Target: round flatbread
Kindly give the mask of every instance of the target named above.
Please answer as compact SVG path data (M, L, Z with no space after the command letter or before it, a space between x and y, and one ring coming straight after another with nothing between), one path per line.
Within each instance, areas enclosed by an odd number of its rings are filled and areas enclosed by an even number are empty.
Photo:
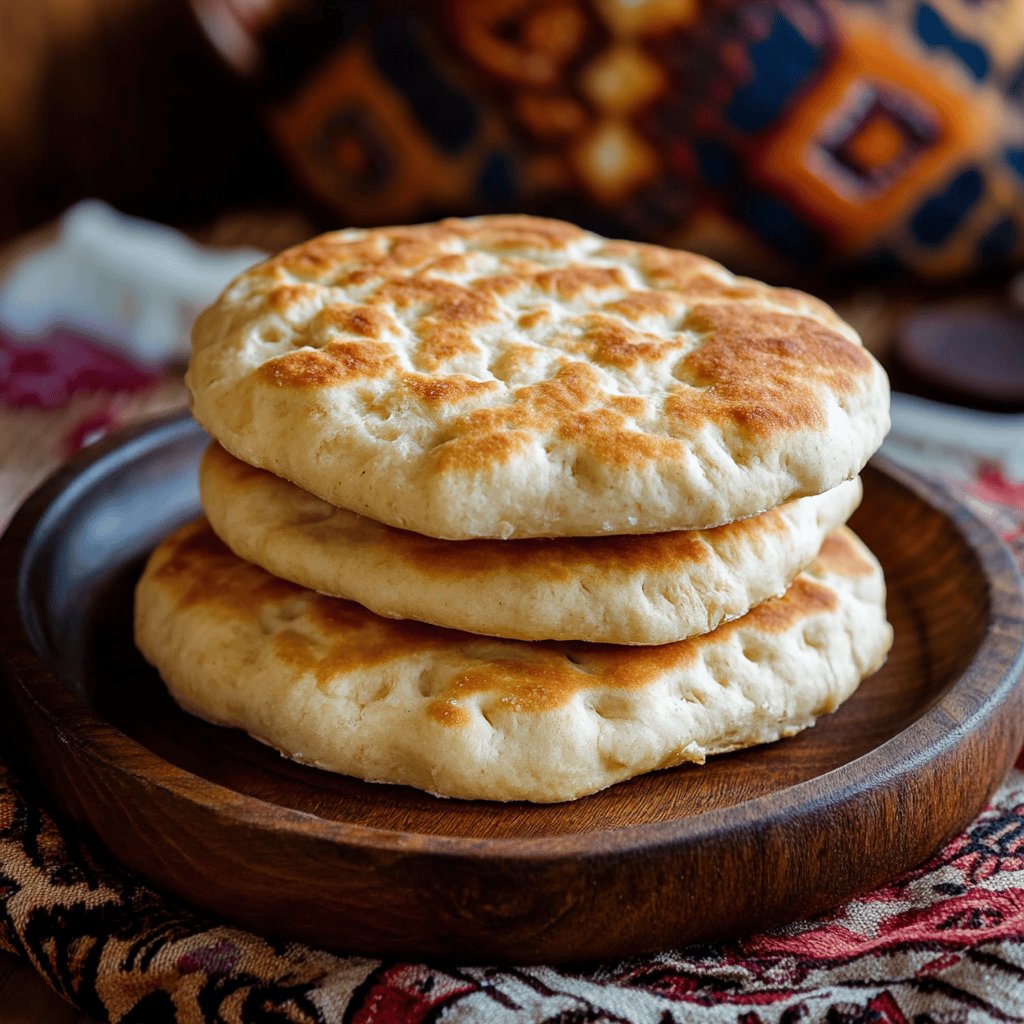
M859 478L819 495L796 500L764 513L712 529L636 536L510 540L444 541L390 527L328 503L274 475L240 462L214 443L201 460L200 489L204 509L215 532L238 555L283 578L325 594L351 599L388 618L406 618L490 636L528 640L563 639L629 644L661 644L704 633L786 589L795 575L813 560L826 536L847 520L862 496Z
M196 322L188 379L195 416L224 447L246 462L269 470L332 503L388 524L439 538L585 536L708 528L834 487L857 474L888 430L888 379L853 331L824 304L806 295L738 278L707 258L654 246L605 239L561 222L521 216L495 216L410 227L342 231L319 237L242 274Z
M573 799L639 774L793 734L834 708L881 664L891 643L881 566L845 527L828 537L816 562L781 596L704 636L652 648L489 639L408 621L386 620L351 602L329 598L289 584L236 557L202 520L178 530L155 550L137 587L136 640L143 653L159 670L174 698L186 709L213 722L237 727L299 761L372 781L407 784L441 795L470 799L552 802Z

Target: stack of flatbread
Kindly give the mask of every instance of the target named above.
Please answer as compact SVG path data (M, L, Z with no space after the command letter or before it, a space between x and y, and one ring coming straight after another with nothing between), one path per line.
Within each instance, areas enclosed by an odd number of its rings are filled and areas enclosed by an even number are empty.
M138 586L137 642L183 708L214 722L239 727L297 760L372 781L407 784L454 798L551 802L573 799L639 774L794 734L837 706L883 662L891 642L881 566L844 524L862 497L858 474L888 428L888 381L851 329L821 301L735 276L706 258L654 246L608 240L565 223L528 217L486 217L410 227L342 231L321 236L239 276L196 324L189 378L195 417L215 439L200 467L205 519L177 531L155 551Z

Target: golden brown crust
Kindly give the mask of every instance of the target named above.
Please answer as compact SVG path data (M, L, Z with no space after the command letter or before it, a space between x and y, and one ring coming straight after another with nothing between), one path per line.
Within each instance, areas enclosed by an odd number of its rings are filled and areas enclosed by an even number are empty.
M239 277L197 325L190 379L196 416L227 449L333 502L386 522L444 538L581 535L703 528L751 514L790 498L827 489L857 473L887 428L888 389L883 373L849 328L822 303L800 293L738 278L705 258L636 243L610 242L566 224L525 217L486 217L411 227L333 233L288 251Z
M398 368L399 361L386 347L378 343L330 342L321 350L301 350L262 365L257 372L273 387L319 389L346 384L353 381L378 378Z
M206 523L198 523L176 535L176 542L169 555L154 572L154 579L172 591L179 606L185 608L200 604L215 608L228 615L256 615L261 607L302 594L302 589L235 557L227 557L230 553Z

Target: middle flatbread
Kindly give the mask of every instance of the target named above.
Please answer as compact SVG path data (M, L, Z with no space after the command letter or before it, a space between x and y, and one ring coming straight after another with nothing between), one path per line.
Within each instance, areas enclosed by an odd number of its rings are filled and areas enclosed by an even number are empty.
M490 636L526 640L575 640L624 644L665 644L709 631L786 590L793 578L814 560L826 536L848 519L862 497L857 478L822 494L793 501L753 517L708 530L614 537L455 541L439 540L394 528L334 506L280 478L239 461L214 444L205 454L200 471L201 500L213 529L238 556L288 580L327 595L350 599L387 618L406 618Z

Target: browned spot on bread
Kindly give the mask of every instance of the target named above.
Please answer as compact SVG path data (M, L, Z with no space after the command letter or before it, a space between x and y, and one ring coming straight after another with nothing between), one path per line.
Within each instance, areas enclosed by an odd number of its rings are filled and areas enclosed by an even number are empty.
M696 305L686 319L686 327L705 335L703 343L683 359L680 375L699 390L681 389L667 398L664 406L677 434L686 434L706 422L730 423L743 434L759 437L802 429L825 429L826 413L822 392L851 393L870 371L871 362L863 350L814 320L782 313L739 306Z
M439 242L443 245L443 236L407 229L399 229L390 235L391 246L388 256L388 264L402 269L425 268L435 261L438 255Z
M461 728L467 726L471 720L469 712L459 704L457 698L448 698L444 699L434 699L427 707L427 715L443 725L452 728Z
M607 403L612 411L623 417L623 421L630 419L640 419L648 412L649 400L641 396L633 395L612 395Z
M442 646L442 641L435 637L419 635L420 631L431 629L407 621L397 623L381 619L382 629L367 619L373 615L359 606L339 599L318 598L312 606L312 619L316 620L326 604L345 606L351 604L354 621L350 624L323 627L328 637L340 634L340 639L335 642L320 640L296 629L286 628L272 637L273 654L298 674L311 673L322 690L328 690L333 681L344 675L380 666L409 654Z
M499 273L478 279L474 282L474 286L482 294L500 298L508 298L518 291L525 289L529 285L534 268L533 263L514 272ZM519 261L509 261L518 263Z
M435 471L442 473L478 473L485 474L497 466L505 464L524 452L533 444L535 439L528 431L509 429L499 429L485 433L477 432L468 436L459 436L445 442L433 450Z
M367 339L380 340L399 333L398 325L386 311L372 306L335 303L324 308L318 315L313 324L314 329L325 327L344 334L353 334Z
M401 370L399 360L387 346L379 343L349 342L336 341L328 344L321 350L299 350L266 362L257 369L256 375L266 383L276 387L299 388L326 388L341 385L355 380L380 378Z
M628 283L625 273L618 267L589 266L584 264L572 264L565 267L538 273L535 278L536 285L542 290L553 293L564 299L573 299L592 291L597 291L624 288Z
M577 347L596 363L628 370L659 362L672 353L680 350L686 344L682 338L663 339L651 334L638 331L613 318L592 316Z
M834 591L825 585L812 579L807 575L800 575L793 582L784 595L762 602L741 618L719 627L723 631L721 638L727 637L730 631L746 626L753 628L763 633L780 634L788 631L800 621L818 615L834 612L838 606L838 600ZM708 638L714 634L705 634Z
M286 600L302 593L302 588L281 580L238 558L219 540L205 520L199 520L179 530L161 546L159 566L153 574L154 579L170 590L179 607L184 608L200 604L214 606L231 614L243 617L250 616L269 603Z
M770 310L756 309L741 305L727 308L710 305L696 305L687 317L686 327L710 335L702 346L688 358L687 365L692 371L708 380L734 378L740 373L760 366L769 371L806 374L815 379L828 382L839 391L846 392L854 387L853 380L869 372L872 363L867 353L826 326L808 318Z
M438 649L456 642L462 634L425 625L409 620L396 621L380 618L354 602L309 594L308 622L323 639L318 641L296 630L285 630L274 637L274 653L298 672L312 672L320 688L327 688L332 681L342 675L382 665L411 653Z
M295 284L293 285L281 285L272 289L267 295L267 300L272 309L280 313L286 313L295 306L307 301L314 301L320 294L320 289L314 285L306 284Z
M592 645L583 653L577 645L530 643L524 657L504 660L489 659L471 667L457 677L428 705L427 713L442 724L460 726L468 719L458 713L471 698L479 699L493 707L517 713L540 713L566 705L580 692L592 689L630 691L648 685L664 671L683 667L698 656L698 647L689 640L657 647L629 648L612 645Z
M611 252L622 251L622 258L635 260L640 270L655 287L675 290L684 287L689 279L698 274L705 273L709 262L704 258L692 253L646 244L617 243L615 247L606 246L605 250Z
M417 368L431 372L440 370L452 361L461 357L480 355L480 346L473 340L472 332L449 320L440 321L432 318L425 318L419 324L418 331L419 341L413 353L413 360Z
M541 363L546 357L545 351L536 345L522 344L509 344L498 358L494 360L491 369L496 378L506 382L512 382L519 374L528 374L533 368Z
M773 291L769 287L750 279L740 278L733 280L725 279L706 273L696 273L689 276L673 289L676 294L688 299L726 300L747 301L766 297Z
M600 395L599 379L593 367L577 362L566 362L553 378L520 387L513 392L511 403L472 410L456 419L451 431L453 438L464 442L463 450L470 452L476 441L500 431L537 430L549 426L555 426L575 410L585 407Z
M597 371L590 365L580 362L566 362L556 372L553 378L519 388L514 393L514 404L532 426L540 426L546 423L554 423L591 404L601 396L601 381Z
M522 330L530 331L551 320L551 314L549 310L542 307L525 312L519 316L517 324Z
M403 387L422 401L432 405L453 405L488 394L498 389L496 381L482 381L460 375L437 377L415 374L408 374L402 379Z
M380 274L376 267L361 265L338 270L333 276L332 283L339 287L349 287L358 288L378 282Z
M307 242L285 250L262 266L261 271L270 275L279 270L298 276L324 276L336 270L339 262L352 257L352 244L341 241L339 236L328 234L313 239ZM364 252L363 258L369 254Z
M849 578L861 577L871 575L874 571L872 564L860 553L848 534L843 531L834 531L825 539L818 557L819 563L827 570Z
M676 314L681 309L682 304L678 296L666 291L632 291L622 297L604 304L601 308L610 312L616 313L629 320L639 320L648 316L668 318Z
M558 424L557 437L572 442L578 449L600 454L602 461L611 467L626 469L647 461L682 457L685 452L685 442L643 432L629 423L628 419L614 409L598 408L581 413Z
M462 275L468 273L472 266L472 257L465 253L449 253L430 260L423 266L423 273L430 275Z
M500 319L500 308L496 300L487 294L451 282L418 278L387 278L376 291L374 301L378 303L391 302L397 310L423 309L415 329L417 335L430 345L432 341L443 344L446 336L450 339L461 336L459 344L464 346L471 330L476 327L481 327Z

